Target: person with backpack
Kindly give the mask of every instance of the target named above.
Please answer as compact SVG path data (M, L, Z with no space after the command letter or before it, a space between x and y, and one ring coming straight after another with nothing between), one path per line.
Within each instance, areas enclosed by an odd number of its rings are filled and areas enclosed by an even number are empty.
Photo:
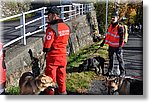
M108 50L109 60L109 65L108 72L105 74L109 76L112 75L113 75L112 68L113 70L114 64L114 54L116 54L118 62L119 62L120 77L124 77L125 75L124 61L123 58L123 51L122 47L123 47L125 43L124 42L124 26L119 24L119 17L117 12L113 12L111 18L112 19L111 23L108 28L106 35L103 41L100 45L102 48L104 44L110 45L109 46Z
M65 95L67 94L66 87L66 74L67 56L67 51L66 47L68 43L68 41L70 34L70 30L69 26L65 23L63 21L59 16L60 16L60 11L58 7L54 6L50 8L49 7L45 15L48 15L48 26L47 26L45 39L43 47L43 52L47 53L46 54L46 63L45 74L51 77L58 85L58 94L61 95ZM55 89L47 89L46 92L46 94L53 95L55 94Z

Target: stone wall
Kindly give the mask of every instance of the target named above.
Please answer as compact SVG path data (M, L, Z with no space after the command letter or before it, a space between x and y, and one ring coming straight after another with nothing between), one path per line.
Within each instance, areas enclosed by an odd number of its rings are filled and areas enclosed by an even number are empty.
M94 32L97 32L98 34L98 27L96 18L96 14L95 11L91 11L93 12L88 13L85 15L78 17L75 19L74 19L70 22L68 22L68 26L69 25L71 29L71 33L68 46L67 49L68 47L68 52L71 54L76 52L88 45L93 44L93 36Z

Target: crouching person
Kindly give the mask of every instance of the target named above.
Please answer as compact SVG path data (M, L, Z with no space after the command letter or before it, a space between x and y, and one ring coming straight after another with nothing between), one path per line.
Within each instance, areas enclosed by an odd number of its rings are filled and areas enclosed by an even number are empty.
M70 28L64 23L62 19L59 18L59 13L60 15L59 9L56 7L54 6L50 8L49 7L48 12L47 12L44 14L48 15L48 25L46 30L46 34L43 48L43 52L47 53L46 54L46 65L45 74L51 77L54 81L55 82L57 82L58 86L58 94L62 95L66 95L67 94L66 89L66 74L67 56L67 52L66 48L70 34ZM46 94L54 95L55 91L55 89L47 89L46 92Z
M6 78L6 68L5 64L4 59L3 46L1 42L0 43L0 94L3 95L5 94L5 90Z

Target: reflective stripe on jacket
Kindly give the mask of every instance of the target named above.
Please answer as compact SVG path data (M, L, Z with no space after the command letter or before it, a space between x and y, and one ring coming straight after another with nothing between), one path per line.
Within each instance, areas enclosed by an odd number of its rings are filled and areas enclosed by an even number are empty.
M119 46L120 39L120 35L118 33L118 29L119 31L118 26L120 25L118 25L114 27L112 27L112 24L111 24L108 29L108 32L106 33L105 44L107 44L112 47L119 47L120 45ZM124 44L124 42L122 42L121 46L125 45Z

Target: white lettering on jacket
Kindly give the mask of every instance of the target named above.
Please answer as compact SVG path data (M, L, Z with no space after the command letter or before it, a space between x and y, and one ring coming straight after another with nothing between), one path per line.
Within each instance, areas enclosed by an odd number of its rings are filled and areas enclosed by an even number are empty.
M69 35L69 30L62 30L58 32L60 37L61 36Z

